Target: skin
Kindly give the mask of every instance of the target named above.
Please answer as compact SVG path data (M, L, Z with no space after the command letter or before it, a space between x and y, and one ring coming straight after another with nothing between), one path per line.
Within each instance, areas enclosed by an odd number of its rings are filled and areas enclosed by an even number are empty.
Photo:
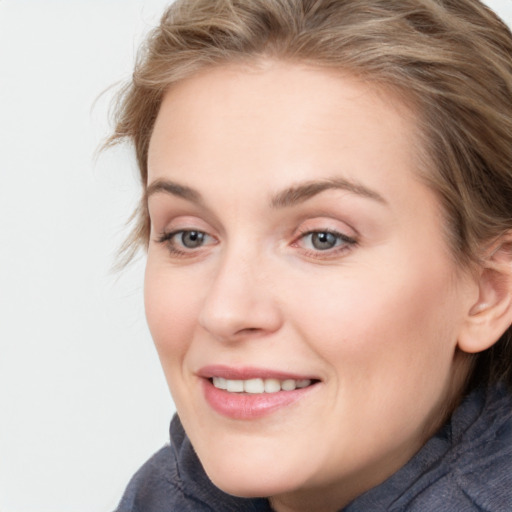
M226 66L207 70L174 86L164 97L149 148L149 208L151 227L145 284L147 318L178 413L209 477L222 490L240 496L269 496L275 511L334 511L387 478L410 459L441 424L467 373L467 356L458 349L468 313L479 297L473 278L458 269L445 239L442 214L436 195L417 178L416 131L413 114L393 96L348 76L310 67L268 61L258 66ZM214 411L205 399L199 369L210 364L271 369L316 377L320 382L301 399L262 418L247 420L230 419ZM313 182L325 184L329 180L337 185L293 200L285 190ZM310 232L336 232L333 248L319 250ZM180 233L163 240L179 230L204 232L202 244L186 248ZM164 179L193 190L157 187Z

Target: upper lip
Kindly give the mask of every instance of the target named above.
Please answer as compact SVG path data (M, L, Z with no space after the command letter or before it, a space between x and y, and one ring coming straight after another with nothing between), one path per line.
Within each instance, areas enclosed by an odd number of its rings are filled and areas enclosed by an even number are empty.
M224 365L209 365L201 368L196 374L200 377L208 379L215 377L219 377L231 380L246 380L255 378L285 380L289 379L298 380L320 380L316 377L308 374L299 374L277 370L258 367L254 367L246 366L236 367Z

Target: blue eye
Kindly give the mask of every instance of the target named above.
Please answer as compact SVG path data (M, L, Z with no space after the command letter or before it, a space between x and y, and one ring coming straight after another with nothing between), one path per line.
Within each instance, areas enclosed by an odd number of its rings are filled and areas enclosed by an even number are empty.
M196 231L184 231L176 233L180 241L183 246L189 249L193 249L201 246L204 244L206 235L204 232Z
M170 252L175 255L185 255L206 245L210 245L215 243L215 239L206 233L198 230L178 230L163 234L156 240L160 243L166 244Z
M328 232L315 232L310 235L311 239L311 244L315 249L320 250L326 250L334 248L338 242L338 237L332 233Z
M336 249L342 250L352 245L356 244L356 240L341 233L326 230L324 231L313 231L303 234L301 238L303 247L309 251L324 252Z

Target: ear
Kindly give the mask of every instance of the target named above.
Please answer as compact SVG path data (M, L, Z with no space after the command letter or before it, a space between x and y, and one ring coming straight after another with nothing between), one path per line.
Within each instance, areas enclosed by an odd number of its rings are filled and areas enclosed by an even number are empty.
M493 345L512 324L512 231L503 236L493 245L480 265L476 277L478 289L478 299L470 307L463 330L460 334L458 341L458 345L461 350L468 353L476 353L487 349Z

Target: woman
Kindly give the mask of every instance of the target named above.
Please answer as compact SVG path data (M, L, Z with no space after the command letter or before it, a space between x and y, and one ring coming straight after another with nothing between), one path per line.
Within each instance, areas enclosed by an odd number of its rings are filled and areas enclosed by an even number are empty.
M147 247L145 294L147 318L178 413L171 426L171 445L155 455L132 479L118 511L369 511L512 510L512 382L510 329L512 313L512 36L504 24L477 0L186 0L173 3L148 41L118 110L117 128L111 142L127 138L135 145L144 191L130 248Z

